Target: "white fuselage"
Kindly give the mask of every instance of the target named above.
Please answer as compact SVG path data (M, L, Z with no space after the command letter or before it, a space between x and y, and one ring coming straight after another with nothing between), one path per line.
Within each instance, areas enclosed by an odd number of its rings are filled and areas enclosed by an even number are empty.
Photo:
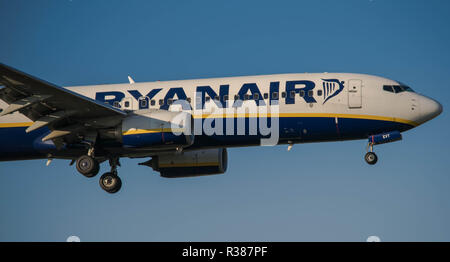
M304 74L282 74L171 81L67 87L68 89L99 101L107 103L127 111L163 110L178 111L183 108L174 101L185 100L190 104L194 119L204 119L213 116L217 118L259 118L258 114L240 114L239 107L251 104L257 108L277 101L280 124L280 143L293 140L294 143L354 139L360 139L372 134L396 130L402 132L430 120L442 111L442 106L437 102L427 97L420 95L405 87L399 92L385 90L384 86L404 86L399 82L380 77L361 74L337 73L306 73ZM30 125L32 120L17 112L0 118L0 132L7 134L8 129L15 128L15 132ZM223 138L217 139L196 139L202 147L209 143L212 147L242 146L256 144L244 142L235 136L228 140ZM0 108L6 108L7 104L0 100ZM224 111L216 111L220 107ZM124 134L130 130L123 130Z
M279 82L279 95L280 114L301 114L305 116L314 114L344 116L359 116L370 119L380 119L420 124L430 119L431 115L435 114L440 105L431 99L413 92L406 92L396 93L383 91L383 85L400 85L397 81L375 76L360 74L338 73L307 73L303 74L287 74L218 78L174 81L161 81L140 83L67 87L71 90L95 99L99 98L98 94L103 92L108 93L118 92L123 94L124 98L120 99L119 103L123 109L134 110L139 110L139 101L129 91L138 91L143 99L151 90L160 89L162 90L150 99L148 108L160 109L159 100L164 100L169 90L175 88L181 88L185 93L187 97L192 98L192 105L195 97L198 86L209 86L218 94L221 85L229 85L229 96L232 101L234 95L238 94L244 84L249 83L255 83L261 94L270 93L270 82ZM286 81L306 80L314 82L313 97L317 103L309 103L297 93L294 98L294 103L286 105L286 98L282 97L281 93L286 91ZM344 89L325 103L324 93L319 96L316 92L323 89L323 79L338 79L344 82ZM361 85L356 90L348 83L352 80L360 80ZM113 100L114 95L106 95L107 100ZM129 102L128 107L124 107L125 100ZM155 100L155 104L151 105L151 100ZM301 84L295 88L302 88ZM176 93L173 98L178 99Z

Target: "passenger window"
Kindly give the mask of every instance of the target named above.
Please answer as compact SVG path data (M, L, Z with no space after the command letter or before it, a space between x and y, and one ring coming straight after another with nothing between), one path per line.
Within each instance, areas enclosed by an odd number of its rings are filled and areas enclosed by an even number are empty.
M159 101L159 105L163 105L164 103L163 99L160 99Z
M155 100L151 100L150 104L152 105L150 106L154 106L155 104Z
M290 94L290 98L295 98L295 91L291 91Z
M113 107L120 108L120 102L118 101L114 101L113 106Z
M254 99L257 100L259 100L259 94L257 93L254 94Z
M322 90L318 90L317 94L318 96L322 96Z
M224 101L226 101L230 98L229 97L228 95L224 95L223 97Z
M392 86L386 85L384 87L383 85L383 90L386 91L390 92L394 92Z
M285 98L286 96L286 92L282 92L281 95L282 98Z
M235 95L234 98L235 101L240 99L239 95Z
M219 101L220 100L219 96L215 96L214 100Z
M308 91L308 96L311 97L313 97L313 91L311 90Z
M210 101L210 97L206 97L205 99L206 101Z
M264 99L268 99L268 93L264 93Z
M273 92L272 95L272 99L278 99L278 92Z
M125 101L124 106L124 107L128 108L130 106L130 102L129 101Z
M146 108L147 106L147 99L143 98L139 100L140 106L142 108Z
M300 97L304 97L305 95L305 91L304 90L300 90Z
M244 98L245 100L249 100L250 99L250 95L249 94L245 94Z
M191 103L191 98L189 97L187 97L186 101L189 103Z
M173 103L173 99L169 98L167 101L169 106L170 105Z

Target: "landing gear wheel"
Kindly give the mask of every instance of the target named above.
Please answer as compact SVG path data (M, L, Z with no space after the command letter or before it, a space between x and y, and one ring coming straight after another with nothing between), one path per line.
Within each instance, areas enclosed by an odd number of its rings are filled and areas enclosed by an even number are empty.
M101 188L107 192L110 193L114 193L118 192L121 188L122 184L121 180L116 174L110 172L103 174L100 178L99 183Z
M79 172L83 175L87 177L93 177L98 174L100 167L98 161L93 158L92 157L87 155L82 155L84 156L79 157L76 162L76 167L78 171Z
M378 159L377 155L373 152L367 152L365 156L365 160L368 164L372 165L376 164Z

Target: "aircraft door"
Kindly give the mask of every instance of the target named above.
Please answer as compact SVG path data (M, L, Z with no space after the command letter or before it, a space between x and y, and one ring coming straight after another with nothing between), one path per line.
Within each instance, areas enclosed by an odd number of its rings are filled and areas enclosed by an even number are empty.
M348 107L351 108L361 108L362 106L362 80L352 79L354 80L349 80L347 88L348 94Z

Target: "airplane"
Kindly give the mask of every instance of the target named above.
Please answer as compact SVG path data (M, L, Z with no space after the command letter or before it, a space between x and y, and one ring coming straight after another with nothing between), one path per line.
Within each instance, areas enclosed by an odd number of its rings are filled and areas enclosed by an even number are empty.
M0 63L0 161L47 159L47 166L54 159L67 159L85 177L95 177L98 173L102 162L109 161L110 171L103 174L99 181L100 187L108 193L116 193L121 189L122 183L117 171L121 157L150 159L140 164L153 168L161 177L172 178L225 174L228 165L227 148L266 145L287 145L289 151L294 144L303 143L368 139L364 160L372 166L379 160L372 146L401 140L404 132L420 125L438 116L444 110L439 102L420 94L401 82L373 75L345 73L296 73L172 81L136 82L129 76L127 83L120 84L62 87L37 78L6 65Z

